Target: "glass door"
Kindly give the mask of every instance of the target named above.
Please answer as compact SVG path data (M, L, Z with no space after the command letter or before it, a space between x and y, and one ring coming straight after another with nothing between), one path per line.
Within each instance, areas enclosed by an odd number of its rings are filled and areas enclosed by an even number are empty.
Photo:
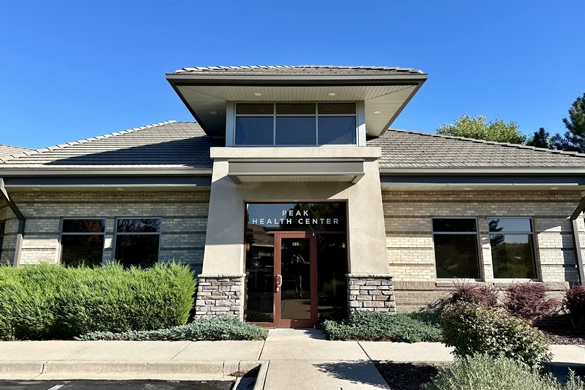
M309 233L300 232L298 233L280 233L275 235L275 287L274 299L275 311L274 326L279 327L313 327L317 322L316 253L315 236Z

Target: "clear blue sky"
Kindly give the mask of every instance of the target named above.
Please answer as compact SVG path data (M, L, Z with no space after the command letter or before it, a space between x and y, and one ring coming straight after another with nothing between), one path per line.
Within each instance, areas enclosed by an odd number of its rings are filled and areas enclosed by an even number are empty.
M585 2L581 0L509 0L471 1L467 0L371 1L208 1L164 0L30 1L4 0L0 5L0 143L37 148L168 120L193 120L165 79L165 74L183 67L215 65L383 65L418 68L429 74L428 80L393 126L399 128L432 132L442 123L451 123L464 113L516 121L526 135L542 127L551 132L565 132L561 120L574 100L585 92L585 50L583 46L583 25L585 18Z

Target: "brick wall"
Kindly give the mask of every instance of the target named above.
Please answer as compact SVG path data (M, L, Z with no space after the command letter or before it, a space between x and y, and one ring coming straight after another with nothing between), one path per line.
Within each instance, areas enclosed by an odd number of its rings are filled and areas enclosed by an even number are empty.
M444 279L436 279L431 217L477 217L480 243L480 258L483 281L490 283L499 283L493 277L489 239L487 217L532 217L534 225L538 274L542 280L558 291L578 279L569 217L580 202L581 192L391 192L383 191L383 196L389 267L394 283L397 311L414 310L446 295L451 289L454 282ZM581 245L585 245L585 226L581 217L578 221ZM585 246L580 250L585 256Z
M60 222L62 217L73 218L106 218L106 246L103 257L105 261L113 259L114 224L117 217L162 217L162 223L160 245L160 261L177 261L191 265L196 271L200 272L203 259L209 197L209 191L202 190L189 192L47 192L13 193L12 198L27 219L20 264L34 264L42 261L52 263L59 262L59 244ZM14 222L10 225L8 241L8 254L12 262L15 235L18 223ZM0 204L0 221L4 209Z

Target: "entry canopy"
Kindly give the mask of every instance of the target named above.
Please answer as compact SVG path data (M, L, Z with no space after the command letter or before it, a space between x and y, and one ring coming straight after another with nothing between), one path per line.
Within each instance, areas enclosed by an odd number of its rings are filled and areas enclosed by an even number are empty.
M227 102L350 102L365 101L366 133L368 137L377 137L384 133L426 80L428 75L421 71L409 68L332 66L251 66L247 67L216 67L184 68L165 76L205 132L212 137L225 137Z

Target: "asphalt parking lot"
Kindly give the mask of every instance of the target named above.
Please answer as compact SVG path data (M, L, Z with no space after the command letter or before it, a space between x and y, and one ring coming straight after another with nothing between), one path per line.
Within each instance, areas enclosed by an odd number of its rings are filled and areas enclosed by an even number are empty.
M234 381L156 381L152 380L128 381L112 381L68 380L63 380L59 381L0 381L0 389L5 390L82 390L165 390L230 390L233 385Z

